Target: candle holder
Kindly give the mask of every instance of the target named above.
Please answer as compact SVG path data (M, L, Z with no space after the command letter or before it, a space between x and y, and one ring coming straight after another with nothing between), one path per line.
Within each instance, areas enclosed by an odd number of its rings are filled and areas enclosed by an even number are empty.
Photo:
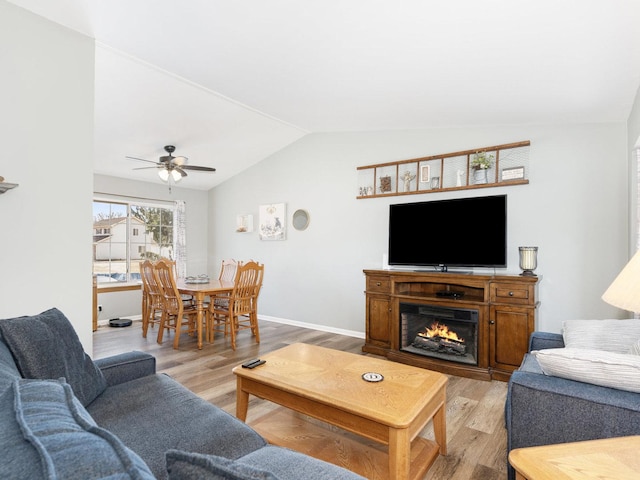
M526 276L537 276L533 272L537 266L537 255L538 247L519 247L519 265L523 272L519 275Z

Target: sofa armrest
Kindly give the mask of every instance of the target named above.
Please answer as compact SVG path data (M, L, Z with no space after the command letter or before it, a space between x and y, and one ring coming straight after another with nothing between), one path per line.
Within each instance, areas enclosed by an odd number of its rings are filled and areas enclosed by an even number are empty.
M115 385L156 373L156 360L154 356L140 351L134 351L95 360L96 365L98 366L106 378L108 386Z
M555 348L564 348L564 342L563 337L561 334L546 332L540 332L536 331L531 334L529 342L529 352L536 350L548 349Z

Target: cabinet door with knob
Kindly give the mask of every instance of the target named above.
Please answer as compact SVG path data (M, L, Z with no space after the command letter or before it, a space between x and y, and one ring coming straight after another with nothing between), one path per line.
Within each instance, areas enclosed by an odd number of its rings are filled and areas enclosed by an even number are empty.
M529 338L535 327L536 302L535 297L535 291L536 283L508 283L492 282L490 289L490 302L489 331L490 335L489 350L489 357L490 367L496 371L502 371L508 374L519 367L528 348Z
M373 353L383 354L390 348L391 344L390 334L391 328L391 303L390 299L391 287L391 282L389 276L381 275L367 276L366 305L366 316L367 320L366 331L366 351Z

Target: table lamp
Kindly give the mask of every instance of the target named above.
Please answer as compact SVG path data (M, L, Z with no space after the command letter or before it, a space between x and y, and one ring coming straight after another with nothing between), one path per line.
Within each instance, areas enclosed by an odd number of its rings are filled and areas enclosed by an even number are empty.
M632 312L640 312L640 250L632 258L622 270L615 279L602 296L603 300L608 303L619 308Z

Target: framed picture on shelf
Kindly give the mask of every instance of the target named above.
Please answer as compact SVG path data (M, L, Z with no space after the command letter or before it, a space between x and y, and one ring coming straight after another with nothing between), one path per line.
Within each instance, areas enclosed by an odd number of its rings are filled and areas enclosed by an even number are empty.
M388 193L392 191L392 187L391 176L382 176L384 177L380 177L380 192L383 193Z
M420 167L420 182L423 183L429 183L430 181L430 165L424 165Z
M501 181L518 180L524 179L525 175L524 170L524 166L517 167L509 168L502 169L501 174Z

